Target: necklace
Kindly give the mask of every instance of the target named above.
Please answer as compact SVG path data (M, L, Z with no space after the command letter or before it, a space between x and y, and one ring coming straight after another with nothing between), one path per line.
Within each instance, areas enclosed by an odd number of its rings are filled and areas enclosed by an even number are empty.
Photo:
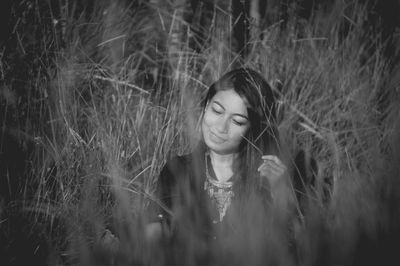
M234 193L232 190L233 182L221 182L211 176L209 172L208 165L208 160L207 156L209 156L209 152L205 152L205 157L206 179L204 184L204 188L207 192L209 197L216 206L219 213L219 221L222 221L226 213L227 208L230 206Z

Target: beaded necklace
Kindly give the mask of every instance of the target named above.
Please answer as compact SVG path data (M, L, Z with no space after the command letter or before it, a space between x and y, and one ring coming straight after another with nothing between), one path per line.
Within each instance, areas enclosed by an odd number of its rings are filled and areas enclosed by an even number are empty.
M230 206L234 193L232 190L233 182L221 182L211 176L209 172L208 165L208 160L207 156L210 154L206 151L205 156L206 179L204 184L204 188L207 192L209 197L216 206L219 213L219 220L221 223L226 213L227 208Z

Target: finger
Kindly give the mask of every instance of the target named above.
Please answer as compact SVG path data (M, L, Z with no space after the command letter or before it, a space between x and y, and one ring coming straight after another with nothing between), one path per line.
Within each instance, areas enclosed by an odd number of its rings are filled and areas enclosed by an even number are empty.
M274 167L273 162L266 160L259 166L258 171L259 171L263 168L267 168Z
M263 161L259 167L258 170L259 172L261 168L267 166L271 164L267 161Z
M266 161L270 162L280 167L283 167L284 165L280 159L279 161L279 158L275 156L269 156L269 155L261 158L265 161Z
M271 161L279 165L283 165L282 164L281 160L276 156L274 155L265 155L261 157L263 158L261 159Z
M283 173L284 172L275 169L269 168L268 169L264 169L260 172L264 175L268 177L280 177Z
M273 169L277 171L285 171L286 169L287 168L283 165L279 165L274 162L267 160L262 164L261 165L258 169L259 172L262 168L269 168Z
M265 162L267 161L272 163L278 167L282 168L286 170L287 170L287 169L286 165L282 163L282 162L277 156L271 155L264 155L266 156L262 156L262 158L264 161Z
M279 174L269 170L265 172L260 172L260 177L264 178L270 182L275 183L276 181L281 179L281 175L279 175Z
M264 155L263 154L262 159L272 160L273 161L277 159L279 160L277 156L273 155Z
M272 166L267 164L264 164L260 166L258 171L264 174L280 174L284 173L284 169L277 167Z
M279 177L283 175L285 173L286 169L283 167L278 167L278 166L265 163L260 166L258 170L262 176L275 176Z
M285 165L281 164L277 164L274 162L268 160L266 161L261 165L263 166L270 167L268 168L275 169L277 171L281 171L283 172L287 170Z

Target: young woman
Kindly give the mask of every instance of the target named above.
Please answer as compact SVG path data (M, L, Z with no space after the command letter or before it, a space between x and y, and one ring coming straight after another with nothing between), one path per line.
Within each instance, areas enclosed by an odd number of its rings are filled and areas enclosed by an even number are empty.
M252 234L258 239L263 239L263 235L268 235L268 225L281 222L284 229L293 198L287 174L287 168L279 157L280 146L275 122L275 102L273 93L269 85L260 74L250 69L241 68L226 73L218 81L211 85L203 103L203 111L201 117L201 132L202 138L196 150L191 154L175 157L166 163L160 174L156 194L156 213L158 221L148 224L146 231L149 238L156 239L161 235L176 242L186 243L189 238L191 243L197 243L196 249L200 248L202 244L236 238L236 240ZM227 241L230 243L239 241Z

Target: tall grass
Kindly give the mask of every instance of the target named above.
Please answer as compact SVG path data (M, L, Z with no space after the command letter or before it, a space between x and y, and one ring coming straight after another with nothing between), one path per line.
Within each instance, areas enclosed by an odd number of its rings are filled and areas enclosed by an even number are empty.
M230 13L214 9L216 19L207 33L207 41L201 51L195 51L189 46L190 30L183 18L169 8L148 4L127 5L122 2L97 1L89 13L77 13L78 7L59 1L60 11L51 18L54 25L51 35L42 40L47 50L34 56L47 58L34 77L38 82L30 81L37 94L32 97L40 103L31 105L34 128L18 127L36 141L27 186L33 188L24 195L24 209L33 214L35 223L46 225L47 235L54 248L53 264L85 264L112 263L113 257L97 246L106 227L110 229L121 239L117 259L122 264L146 263L163 265L166 246L148 246L143 238L146 213L161 168L171 156L189 152L196 144L200 102L210 84L229 69L239 66L248 66L261 72L274 87L279 103L279 127L288 165L294 167L294 155L301 149L318 162L315 185L306 194L307 204L302 217L296 225L294 234L298 259L301 265L342 265L360 262L359 239L379 240L379 233L388 234L392 226L390 205L397 212L397 205L393 203L398 194L390 187L396 181L394 144L398 127L398 100L392 89L398 85L387 59L383 57L384 41L364 26L369 10L357 1L345 3L335 0L329 8L316 11L308 21L294 15L288 20L254 29L263 35L263 39L250 40L249 55L244 60L236 53L230 31ZM264 257L265 249L257 250L256 232L240 245L232 244L231 248L241 254L250 254L269 263L287 265L291 262L278 238L266 246L277 252ZM201 243L189 242L181 263L188 265L195 263L192 256L202 248ZM219 258L221 263L244 263L231 254L229 249L217 255L205 247L206 251ZM177 27L184 32L177 43L174 33Z

